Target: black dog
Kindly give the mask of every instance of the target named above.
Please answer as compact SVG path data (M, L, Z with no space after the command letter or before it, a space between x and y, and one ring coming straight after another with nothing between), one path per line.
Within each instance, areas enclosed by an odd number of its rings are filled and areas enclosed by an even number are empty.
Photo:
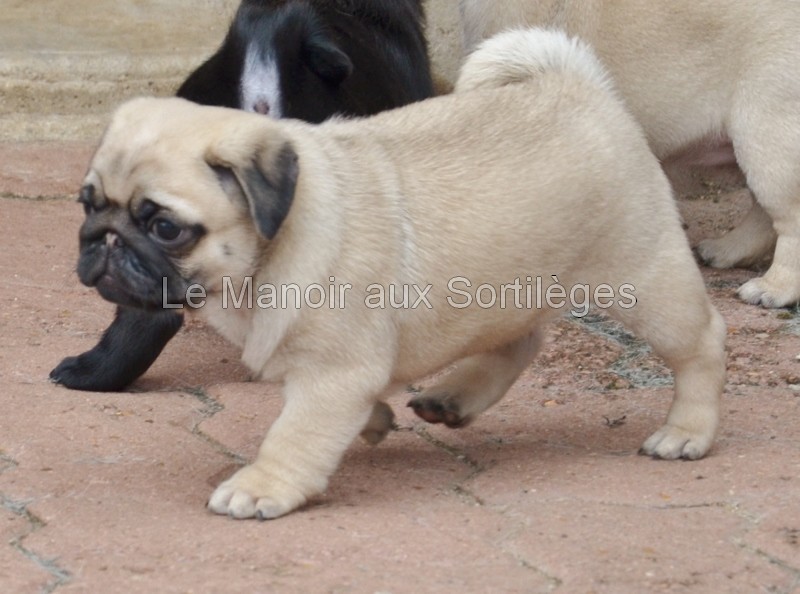
M202 104L223 106L320 123L335 113L347 115L368 115L432 96L432 85L422 24L424 19L420 1L340 0L244 0L220 49L184 81L177 95Z
M220 49L187 78L176 95L198 103L244 109L277 117L296 118L317 123L334 115L363 116L431 97L433 90L424 31L424 15L420 0L244 0ZM145 373L183 324L183 316L168 310L146 311L137 308L119 307L114 320L95 347L79 356L65 358L50 374L51 380L72 389L99 391L119 391Z

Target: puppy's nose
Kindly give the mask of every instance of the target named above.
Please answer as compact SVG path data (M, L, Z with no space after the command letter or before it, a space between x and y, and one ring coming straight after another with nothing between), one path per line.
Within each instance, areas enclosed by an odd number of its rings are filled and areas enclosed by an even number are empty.
M105 239L105 243L107 247L112 248L118 248L122 246L123 242L117 234L113 232L107 232Z
M255 102L253 106L254 112L264 115L268 115L270 111L270 106L267 100L261 99Z

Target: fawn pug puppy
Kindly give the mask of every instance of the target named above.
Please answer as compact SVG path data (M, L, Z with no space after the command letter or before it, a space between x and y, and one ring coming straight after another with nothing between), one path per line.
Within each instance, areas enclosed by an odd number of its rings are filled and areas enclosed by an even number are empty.
M600 307L649 342L675 373L675 397L665 424L643 443L643 452L659 458L699 458L709 451L718 422L718 401L725 378L724 323L710 301L682 230L667 181L642 132L616 94L601 64L588 47L559 33L535 30L509 33L487 42L465 65L455 93L365 119L313 125L169 99L137 99L122 106L114 116L91 163L80 198L88 214L81 230L80 279L110 300L139 308L159 308L164 300L188 304L200 284L204 298L196 312L243 349L243 360L262 380L283 382L284 408L266 436L255 461L218 486L209 500L210 510L238 518L274 518L289 512L323 490L349 444L361 431L386 432L385 399L393 388L458 363L440 382L413 399L411 404L424 419L461 427L500 399L535 355L546 322L565 310L562 300L532 303L513 298L507 287L540 276L546 289L584 286ZM351 289L322 306L290 299L279 306L235 307L231 302L250 281L256 287L298 287L302 294L333 282ZM412 287L417 299L395 307L380 300L380 292L390 287ZM481 285L506 292L505 308L467 292ZM622 299L612 290L624 285L634 287L635 300Z
M765 274L747 282L737 291L744 301L769 307L782 307L800 300L800 79L800 3L784 0L745 2L734 0L673 0L666 2L637 0L460 0L466 51L497 32L512 26L557 27L588 42L607 66L629 108L644 129L655 155L665 161L685 151L698 155L703 148L707 156L700 160L722 163L725 157L738 163L755 198L752 209L739 226L721 237L701 242L696 251L710 265L720 268L752 265L772 255L772 264Z
M424 13L421 0L394 0L385 3L372 0L242 0L228 33L218 51L192 73L180 87L176 95L200 104L235 107L279 118L293 118L317 123L334 115L366 116L432 96L433 88L424 30ZM76 356L66 358L50 373L51 380L69 388L94 391L115 391L124 389L148 369L181 326L184 318L173 310L144 311L120 306L114 319L95 347Z

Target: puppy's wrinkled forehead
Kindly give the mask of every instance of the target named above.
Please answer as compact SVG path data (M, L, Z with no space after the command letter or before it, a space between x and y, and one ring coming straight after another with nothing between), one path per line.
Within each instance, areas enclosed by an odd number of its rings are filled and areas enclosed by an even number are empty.
M102 211L109 207L126 210L133 216L151 203L168 210L184 224L214 224L220 228L232 227L247 218L264 238L272 240L292 205L299 172L299 157L293 147L289 131L306 124L278 121L238 110L198 105L178 98L163 99L148 98L130 101L117 110L94 156L81 193L81 201L86 204L87 212Z
M198 203L210 198L208 189L216 184L214 173L205 163L203 157L217 130L224 128L228 110L198 106L184 100L175 98L165 99L141 98L124 103L115 113L92 160L83 184L94 186L96 193L111 204L124 207L145 197L175 211L187 221L199 220L204 207ZM211 119L206 110L215 110Z
M92 184L109 202L121 206L128 204L144 185L157 184L163 175L160 171L163 158L171 152L174 159L189 158L185 150L193 145L188 141L176 154L173 139L181 136L181 128L185 128L186 115L181 116L178 106L155 104L145 99L127 102L116 111L95 153L85 180L85 184Z

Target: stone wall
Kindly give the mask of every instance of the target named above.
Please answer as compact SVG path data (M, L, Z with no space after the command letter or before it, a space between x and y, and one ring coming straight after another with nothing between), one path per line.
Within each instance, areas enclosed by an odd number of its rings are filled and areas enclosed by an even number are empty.
M221 41L239 0L10 0L0 13L0 136L4 141L91 140L99 135L111 110L123 99L143 94L170 95L186 74L212 52ZM457 24L457 0L427 0L428 33L435 76L440 88L446 88L457 70L460 41Z

